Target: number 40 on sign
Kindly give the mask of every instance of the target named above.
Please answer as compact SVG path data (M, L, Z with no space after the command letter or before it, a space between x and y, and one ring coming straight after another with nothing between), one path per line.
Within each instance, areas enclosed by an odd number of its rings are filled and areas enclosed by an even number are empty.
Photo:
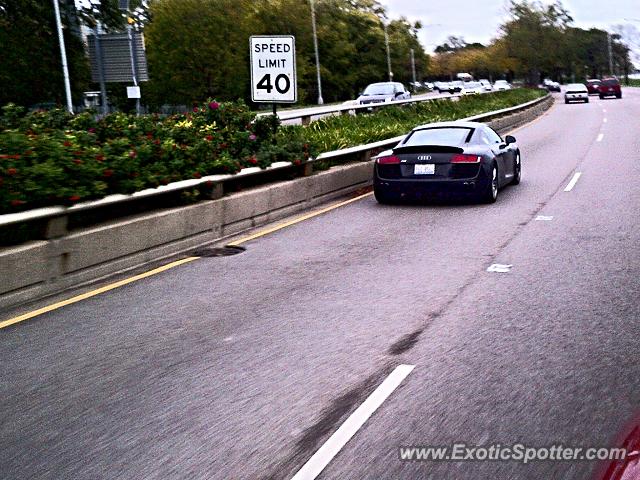
M251 36L250 41L251 75L251 97L253 102L282 103L295 103L297 99L297 89L295 49L295 38L291 36Z

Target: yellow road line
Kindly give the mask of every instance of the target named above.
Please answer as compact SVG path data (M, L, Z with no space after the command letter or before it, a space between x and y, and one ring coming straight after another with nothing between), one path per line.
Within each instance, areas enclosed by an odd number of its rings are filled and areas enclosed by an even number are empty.
M190 262L200 257L188 257L171 263L149 271L105 286L70 298L62 301L18 316L4 321L0 322L0 329L7 327L57 309L86 299L106 292L165 271L174 267Z
M264 230L260 231L256 233L239 239L228 244L230 246L238 246L241 244L249 241L272 233L290 226L294 225L303 221L328 212L335 209L357 201L372 194L372 192L367 193L339 203L330 206L320 210L313 212Z

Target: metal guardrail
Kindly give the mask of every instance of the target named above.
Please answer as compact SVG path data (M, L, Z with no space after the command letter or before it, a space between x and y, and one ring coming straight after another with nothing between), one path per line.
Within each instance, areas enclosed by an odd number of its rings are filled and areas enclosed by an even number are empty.
M360 160L365 161L370 159L371 153L397 144L403 139L404 135L368 144L323 153L298 167L289 162L277 162L264 169L257 167L246 168L235 174L215 175L205 176L199 179L192 179L175 182L160 187L147 189L131 194L118 194L110 195L98 200L79 203L70 207L56 206L35 209L23 212L0 215L0 228L37 220L43 220L56 219L77 213L138 200L145 199L205 186L212 189L209 199L220 198L224 193L224 183L294 168L304 168L303 175L311 175L313 162L323 161L358 156ZM524 110L546 100L550 94L520 105L461 119L461 121L485 121L499 116ZM396 103L411 103L410 100Z
M440 100L449 100L454 99L454 101L462 96L459 94L442 94L437 96L424 98L413 98L406 100L402 100L386 102L379 102L367 104L348 104L320 107L310 107L302 113L295 111L290 112L284 111L277 114L280 121L285 121L299 119L301 120L302 125L308 125L311 121L312 117L339 113L340 114L350 114L351 112L368 111L385 107ZM270 112L256 114L258 116L273 115ZM485 93L493 93L491 92L482 92Z

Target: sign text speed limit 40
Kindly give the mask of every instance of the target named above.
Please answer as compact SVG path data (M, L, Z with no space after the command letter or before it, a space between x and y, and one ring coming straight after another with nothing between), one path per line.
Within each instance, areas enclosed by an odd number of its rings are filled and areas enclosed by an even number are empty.
M297 90L295 50L295 38L291 36L251 36L250 41L252 102L282 103L295 103L297 99Z

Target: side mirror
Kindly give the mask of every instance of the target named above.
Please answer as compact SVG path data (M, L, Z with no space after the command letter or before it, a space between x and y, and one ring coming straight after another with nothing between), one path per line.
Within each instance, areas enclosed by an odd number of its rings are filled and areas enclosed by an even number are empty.
M363 94L363 92L362 91L358 93L358 96L362 96Z
M508 135L505 138L506 144L508 145L516 142L516 138L514 136Z

